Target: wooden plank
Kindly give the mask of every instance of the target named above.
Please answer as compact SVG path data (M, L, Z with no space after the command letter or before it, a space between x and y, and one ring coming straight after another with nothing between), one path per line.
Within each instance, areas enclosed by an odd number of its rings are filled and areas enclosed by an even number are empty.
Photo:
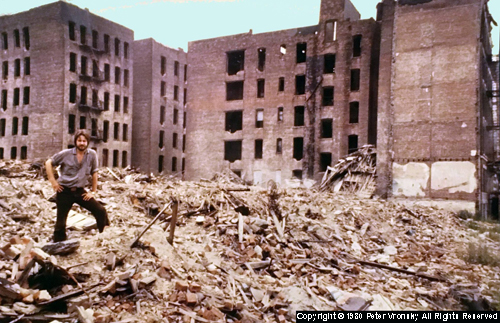
M177 221L178 211L178 201L176 200L173 201L172 212L172 218L170 224L170 234L167 240L172 246L173 244L173 243L175 231Z

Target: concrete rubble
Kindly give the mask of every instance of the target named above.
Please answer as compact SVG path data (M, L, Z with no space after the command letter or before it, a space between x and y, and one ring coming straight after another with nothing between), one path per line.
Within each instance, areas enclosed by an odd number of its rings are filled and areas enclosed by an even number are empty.
M431 208L417 207L410 208L382 200L362 198L348 192L321 192L315 188L279 188L271 181L266 188L248 186L223 172L212 180L189 182L143 174L127 169L101 169L98 199L106 205L112 224L101 234L97 233L88 212L74 206L75 224L83 221L85 225L71 225L68 242L60 245L50 244L55 216L55 204L49 200L53 192L40 167L15 161L0 161L0 322L73 322L77 320L87 323L130 322L294 322L297 310L457 310L475 307L486 310L496 305L500 276L500 267L473 264L463 260L468 244L474 242L498 251L500 243L486 234L477 234L457 215ZM177 218L173 246L167 243L172 218ZM178 213L173 217L173 201L178 201Z

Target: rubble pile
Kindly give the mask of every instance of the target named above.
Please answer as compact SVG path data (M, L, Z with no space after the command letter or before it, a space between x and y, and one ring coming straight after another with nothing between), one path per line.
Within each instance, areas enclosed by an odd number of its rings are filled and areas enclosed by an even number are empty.
M14 167L0 166L8 176L0 176L0 322L73 322L77 319L84 323L138 322L294 322L296 310L458 310L474 300L487 307L494 299L494 286L500 282L500 268L465 262L463 255L471 241L498 251L500 244L484 234L476 235L456 216L444 211L421 207L410 208L389 202L361 198L341 191L336 193L302 188L280 188L271 181L266 188L248 186L226 174L208 181L188 182L142 174L131 170L101 169L98 199L106 206L112 224L101 235L95 231L95 222L87 212L75 206L68 220L69 240L61 243L50 243L55 219L55 204L48 200L54 193L49 183L28 166L15 163ZM173 246L166 241L174 227Z

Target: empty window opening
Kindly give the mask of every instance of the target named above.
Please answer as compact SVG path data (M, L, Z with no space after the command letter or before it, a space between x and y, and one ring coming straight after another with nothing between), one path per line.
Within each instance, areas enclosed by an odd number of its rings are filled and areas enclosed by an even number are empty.
M354 36L353 37L353 57L359 57L361 54L361 47L362 35L356 35Z
M76 103L76 97L77 89L77 85L73 83L70 84L69 93L69 102L72 103Z
M20 37L20 33L18 29L15 29L14 32L14 37L15 47L19 47L21 46Z
M22 146L21 149L20 155L20 159L23 160L27 159L27 146Z
M302 180L302 170L298 169L292 171L292 177L296 179Z
M129 71L130 70L126 69L124 71L124 86L127 87L129 86Z
M0 159L4 159L4 148L2 147L0 147Z
M284 118L284 108L282 107L278 107L277 120L278 122L282 122Z
M321 122L321 138L332 138L333 132L333 120L331 119L322 119Z
M178 139L178 135L177 133L173 133L172 138L172 146L173 148L177 148L179 146L177 145Z
M115 84L120 84L121 75L121 71L120 67L115 67Z
M174 76L178 76L179 74L179 63L178 61L174 61Z
M98 78L99 76L99 69L98 62L95 60L93 60L92 65L92 75L94 78Z
M4 118L0 119L0 136L3 137L5 136L6 132L6 120L7 119Z
M119 112L120 110L120 97L119 95L115 95L114 100L114 110L115 112Z
M186 146L186 135L183 135L182 142L182 152L185 152Z
M181 164L181 170L183 174L185 171L185 158L182 158L182 163L181 161L182 166Z
M129 99L128 97L124 97L123 100L123 111L124 113L128 113L129 103Z
M70 114L69 116L68 123L68 133L70 134L74 134L75 132L76 120L76 116L74 114Z
M108 82L110 81L110 66L109 64L105 64L104 67L104 80Z
M107 111L109 110L110 94L109 92L105 92L104 95L104 110Z
M237 160L241 160L242 147L242 143L241 139L236 141L225 141L224 146L224 160L229 160L227 161L233 162Z
M98 107L98 90L94 89L92 91L92 106L94 107Z
M21 63L20 59L16 59L14 62L14 77L20 77L21 73Z
M263 79L258 79L257 82L257 97L260 98L264 98L265 92L265 80Z
M164 168L164 156L162 155L160 155L158 159L158 171L159 173L163 172Z
M30 68L31 70L30 65L31 65L30 62L30 57L25 57L24 60L24 75L30 75Z
M305 107L303 106L297 106L295 107L294 120L294 126L304 126L305 122L304 123L305 117Z
M359 119L359 102L352 102L350 103L349 112L349 123L358 123Z
M228 75L234 75L238 73L239 71L244 70L244 64L245 52L242 50L237 51L227 52L227 71Z
M98 134L98 122L96 118L92 118L91 121L91 137L96 138L97 138Z
M258 51L258 70L260 71L264 71L265 67L266 57L266 49L264 48L259 48Z
M177 170L177 157L172 157L172 172L176 172Z
M69 71L74 72L76 72L76 63L77 57L76 53L70 53L70 64Z
M335 54L326 54L324 57L324 74L330 74L335 72L336 56Z
M162 97L166 95L166 84L163 80L161 83L160 94Z
M228 132L233 133L237 131L242 130L242 120L243 112L241 111L227 111L225 114L225 131L230 131Z
M276 142L276 154L282 154L282 138L278 138Z
M254 152L254 158L257 159L262 159L263 155L263 140L261 139L257 139L256 141L255 139Z
M165 133L162 129L159 133L159 147L160 149L164 148L164 139Z
M18 133L18 119L17 117L13 117L12 122L12 135L17 135Z
M256 128L263 128L264 116L264 110L262 109L257 109L256 112L256 125L255 123Z
M104 51L107 53L111 52L110 51L110 43L109 45L110 40L110 36L106 34L104 36Z
M81 44L86 45L86 27L82 25L80 27L80 40Z
M8 61L4 61L2 65L2 76L4 80L8 79Z
M178 115L179 115L178 111L179 111L178 109L174 109L173 112L173 123L174 125L178 124Z
M81 56L81 74L83 75L87 75L87 57L83 56Z
M349 135L348 138L348 152L349 154L357 151L358 149L358 136L356 135Z
M236 100L242 100L243 98L244 82L242 81L238 81L234 82L227 82L226 85L226 99L227 101Z
M103 123L103 142L107 142L109 137L109 121L105 120Z
M296 63L301 63L306 62L307 56L307 43L299 43L298 45L297 43L296 54Z
M122 141L127 142L128 140L128 124L123 124L122 127Z
M115 56L119 56L120 54L120 40L117 38L115 38L115 43L114 41L115 47Z
M119 140L119 123L115 122L114 125L114 140Z
M174 100L177 101L179 100L179 87L175 85L174 88Z
M80 129L86 129L86 118L85 116L81 116L80 119Z
M14 90L13 105L15 106L19 106L20 102L20 90L19 88L15 88Z
M303 157L303 138L301 137L295 137L293 141L293 158L297 160L301 160Z
M326 171L328 166L331 166L332 160L332 154L330 153L320 153L320 172L324 172Z
M3 50L7 50L8 48L8 34L5 32L3 32L2 35L2 48Z
M119 165L119 151L117 150L113 150L113 167L118 167Z
M103 149L102 154L102 165L103 167L107 167L108 165L109 154L109 150L107 149Z
M162 56L161 57L161 75L165 75L166 73L166 57Z
M25 49L28 50L30 49L30 39L29 28L24 26L23 31Z
M334 87L324 87L323 90L322 105L325 106L333 106L334 104Z
M69 39L73 41L77 40L76 39L75 34L75 23L70 21L68 25L69 29Z
M127 151L122 151L122 168L126 168L128 164L127 159L128 159L127 156Z
M279 92L283 92L285 88L285 81L284 77L280 77L279 80L279 85L278 90Z
M296 95L300 95L305 94L305 79L306 81L305 75L296 75L295 81L296 89L295 93Z
M187 71L188 67L185 63L184 68L184 82L187 82Z
M7 90L2 90L2 109L5 111L7 108L7 103L8 97L7 92L8 94Z
M166 110L165 106L160 106L160 124L163 125L165 121L165 116Z
M129 45L127 42L124 42L124 58L127 59L128 59Z
M360 88L360 69L355 69L351 70L351 91L358 91Z
M94 48L98 48L98 31L94 30L92 30L92 47Z
M87 104L87 87L83 86L82 85L81 89L80 104L85 105Z
M287 51L286 46L287 45L284 44L280 45L280 53L283 55L285 55Z
M17 147L11 147L11 159L16 159L17 157Z
M337 21L327 21L325 25L325 42L337 41Z
M187 112L183 112L183 128L185 129L187 125Z
M185 106L187 102L187 90L185 87L183 95L183 105Z

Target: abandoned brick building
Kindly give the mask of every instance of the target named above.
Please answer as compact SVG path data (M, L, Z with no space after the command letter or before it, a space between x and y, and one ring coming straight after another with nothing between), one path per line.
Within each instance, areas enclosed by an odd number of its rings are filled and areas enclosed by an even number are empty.
M73 135L77 129L88 129L91 135L91 147L96 149L102 166L127 166L131 159L131 137L133 94L132 90L133 66L131 45L134 39L133 31L64 2L56 2L21 13L0 17L0 59L2 66L0 121L0 158L21 159L45 158L62 149L73 145Z
M183 51L166 47L150 38L133 42L133 50L140 59L134 60L134 100L132 150L132 164L146 172L162 173L162 172L175 174L184 172L185 164L184 152L186 145L186 121L187 77L187 54Z

